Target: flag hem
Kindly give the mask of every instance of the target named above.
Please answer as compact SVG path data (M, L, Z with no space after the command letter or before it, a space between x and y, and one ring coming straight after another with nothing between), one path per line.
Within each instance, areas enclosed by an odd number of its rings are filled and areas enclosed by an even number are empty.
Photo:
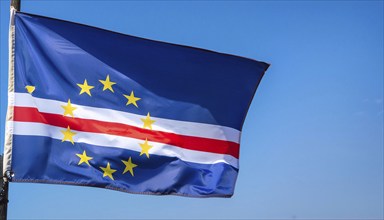
M8 105L6 117L5 139L4 143L3 170L3 176L7 171L11 171L12 154L13 138L13 129L14 107L14 71L15 65L14 61L15 55L15 16L16 10L13 6L10 9L9 38L9 60L8 75L9 75L8 82Z

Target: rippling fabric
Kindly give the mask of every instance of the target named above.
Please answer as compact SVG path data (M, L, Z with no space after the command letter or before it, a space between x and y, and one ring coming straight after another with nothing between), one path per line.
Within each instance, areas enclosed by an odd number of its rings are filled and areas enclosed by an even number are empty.
M9 94L12 119L7 122L7 132L12 134L11 159L11 170L14 175L13 181L67 184L99 187L134 193L166 195L170 194L197 197L232 197L237 177L241 129L252 98L263 75L269 65L263 62L201 49L145 39L60 20L22 13L15 13L14 74L13 92Z

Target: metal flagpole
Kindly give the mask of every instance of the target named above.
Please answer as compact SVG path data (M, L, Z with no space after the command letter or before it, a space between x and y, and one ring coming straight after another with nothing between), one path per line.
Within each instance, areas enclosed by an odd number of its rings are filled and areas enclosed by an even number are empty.
M0 155L0 170L3 175L2 176L0 179L0 185L1 189L0 194L0 220L5 220L7 219L7 215L8 195L8 190L10 174L8 173L4 173L3 168L3 155ZM10 7L13 7L16 11L20 11L21 4L21 0L11 0L10 3Z
M6 174L3 174L5 175L1 178L0 179L1 188L0 197L0 220L6 220L7 218L7 213L8 195L8 180L6 176ZM0 170L3 170L3 155L0 155Z
M11 0L11 2L10 6L15 8L16 11L20 11L21 1L22 0Z

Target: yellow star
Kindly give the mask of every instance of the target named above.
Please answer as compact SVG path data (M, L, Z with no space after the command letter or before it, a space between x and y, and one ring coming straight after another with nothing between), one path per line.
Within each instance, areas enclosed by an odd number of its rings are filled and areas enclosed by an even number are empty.
M34 91L35 90L35 86L32 86L29 85L25 86L25 87L28 93L32 94Z
M81 89L80 93L79 93L80 95L85 92L86 93L90 96L91 96L90 90L94 88L94 86L92 86L88 85L87 80L85 79L83 84L77 84Z
M102 168L103 172L104 170L103 177L109 176L107 177L110 177L113 181L114 179L112 174L117 171L115 170L110 168L110 163L108 162L106 167L100 167L101 170Z
M133 169L133 168L137 167L137 165L132 163L131 158L130 156L128 160L128 161L121 160L125 165L126 166L123 172L123 174L124 174L129 171L130 172L132 176L134 176Z
M143 122L144 123L143 128L147 128L146 127L150 129L151 131L152 129L152 125L155 121L156 120L151 120L150 118L150 114L149 111L146 117L147 118L141 118L141 119Z
M123 93L124 97L126 97L128 99L128 103L127 101L126 105L132 104L138 108L138 106L136 102L137 101L141 99L141 98L136 97L135 98L134 93L132 90L129 96L124 94Z
M69 114L70 115L73 117L74 117L73 111L78 108L74 107L72 107L70 100L69 98L66 106L62 105L61 106L64 110L64 114L63 114L64 116Z
M140 156L144 154L146 154L147 158L149 158L149 151L153 146L148 144L148 140L146 139L144 143L138 145L140 145L142 149L141 153L140 151Z
M83 154L76 154L80 159L79 163L77 164L79 165L83 163L85 163L89 165L90 167L89 160L92 160L93 158L94 157L89 157L86 155L86 151L84 149Z
M66 130L61 130L61 133L63 133L64 137L63 136L62 142L66 141L67 140L71 142L73 144L74 144L73 137L76 133L71 131L69 125Z
M107 75L106 80L98 80L104 85L103 90L104 92L107 88L108 89L113 92L114 92L113 87L112 89L112 85L116 84L116 82L111 82L109 76L110 75Z

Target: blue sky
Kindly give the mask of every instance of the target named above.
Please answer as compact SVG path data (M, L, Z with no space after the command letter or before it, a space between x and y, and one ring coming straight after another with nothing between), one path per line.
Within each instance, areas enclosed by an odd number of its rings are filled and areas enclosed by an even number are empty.
M302 218L333 219L337 218L352 219L384 219L383 164L383 59L384 1L235 1L195 1L30 1L22 0L22 11L86 24L141 37L197 47L243 56L271 63L271 67L264 77L254 98L243 128L239 176L234 197L230 199L197 199L169 196L164 197L136 195L95 188L54 185L11 183L9 195L9 218L50 218L128 219L133 218L210 218L255 219L276 218L283 219ZM9 1L1 1L0 21L1 87L1 147L3 143L7 90L7 48Z

